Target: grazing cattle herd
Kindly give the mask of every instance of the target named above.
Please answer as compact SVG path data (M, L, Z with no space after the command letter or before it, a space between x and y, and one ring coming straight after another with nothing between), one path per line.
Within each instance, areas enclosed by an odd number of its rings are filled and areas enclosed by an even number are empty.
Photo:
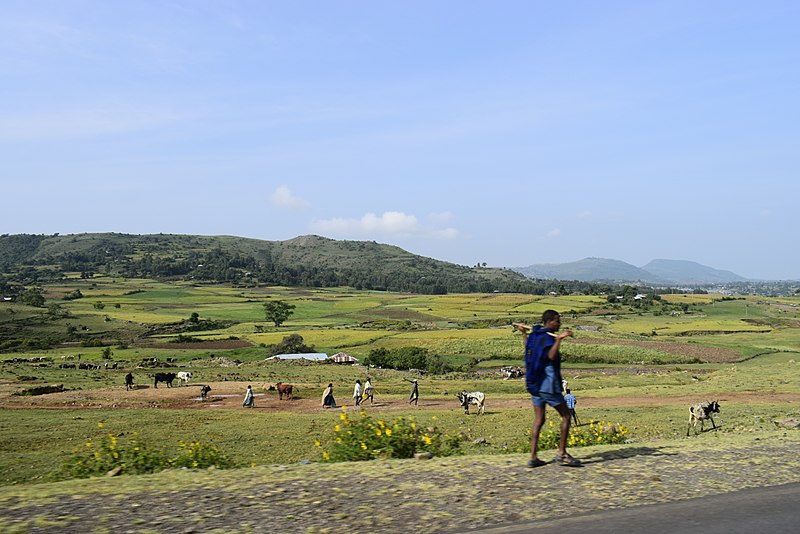
M717 428L712 415L720 412L720 406L718 400L713 400L691 405L689 409L689 419L686 436L689 436L693 428L697 435L697 425L700 424L700 431L704 431L704 422L709 419L713 429ZM461 391L456 396L465 413L469 414L470 405L476 407L478 416L485 413L485 393L478 391ZM193 373L189 371L181 371L176 373L170 372L162 372L152 375L154 379L154 387L157 388L159 382L167 384L168 387L172 387L174 380L178 378L184 386L192 379ZM277 391L279 400L293 400L295 386L281 382L271 385L264 386L267 391ZM134 389L134 375L129 371L124 378L126 390ZM201 385L200 400L207 400L211 387L207 385ZM501 371L506 380L517 373L516 368L502 368Z

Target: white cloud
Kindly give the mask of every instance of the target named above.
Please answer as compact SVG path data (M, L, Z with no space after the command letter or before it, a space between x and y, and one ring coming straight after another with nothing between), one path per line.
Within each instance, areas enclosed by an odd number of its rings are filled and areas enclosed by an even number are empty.
M555 238L560 237L562 231L558 228L554 228L547 233L547 237L550 238Z
M293 195L287 186L281 185L274 191L270 197L270 200L273 206L283 209L298 211L307 209L310 207L310 203L304 199Z
M324 220L313 220L310 227L313 231L329 235L343 236L352 235L411 235L418 232L418 223L416 217L402 212L388 211L379 216L373 213L367 213L358 219L335 218Z

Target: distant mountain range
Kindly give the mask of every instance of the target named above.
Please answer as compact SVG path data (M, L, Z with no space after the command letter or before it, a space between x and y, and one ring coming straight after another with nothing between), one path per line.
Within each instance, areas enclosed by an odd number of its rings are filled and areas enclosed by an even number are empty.
M600 258L586 258L578 261L559 264L539 264L513 269L531 278L541 279L576 280L590 282L607 282L620 283L635 282L659 285L690 285L711 284L748 281L747 279L731 271L715 269L692 261L680 260L655 259L640 268L619 260Z

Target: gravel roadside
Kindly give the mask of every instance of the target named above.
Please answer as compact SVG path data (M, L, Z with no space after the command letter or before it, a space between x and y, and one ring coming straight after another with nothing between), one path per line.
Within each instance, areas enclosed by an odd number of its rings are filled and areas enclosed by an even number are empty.
M413 532L454 532L532 519L549 519L575 513L669 501L800 481L800 437L795 430L747 436L719 436L709 433L682 441L577 449L573 452L583 460L583 467L571 468L552 463L535 469L525 468L525 455L455 457L427 460L405 460L259 467L227 471L172 471L146 476L108 478L0 488L0 532L179 532L330 533L362 530L388 533Z

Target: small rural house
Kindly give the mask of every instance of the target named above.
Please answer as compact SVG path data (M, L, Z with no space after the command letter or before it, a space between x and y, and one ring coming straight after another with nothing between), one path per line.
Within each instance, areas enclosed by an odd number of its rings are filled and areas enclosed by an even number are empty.
M299 353L297 354L279 354L265 359L270 360L294 360L303 359L313 361L320 361L318 362L326 361L329 359L328 355L324 353Z
M332 356L333 362L338 364L345 363L357 363L358 359L354 357L343 352L340 352Z

